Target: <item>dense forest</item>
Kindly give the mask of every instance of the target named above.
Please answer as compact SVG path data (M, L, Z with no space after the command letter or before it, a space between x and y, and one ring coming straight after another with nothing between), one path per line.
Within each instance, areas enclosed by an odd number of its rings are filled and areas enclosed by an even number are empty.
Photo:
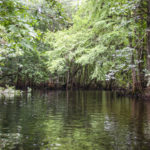
M148 0L95 0L84 0L80 1L62 0L58 1L54 0L0 0L0 86L6 87L6 85L13 86L17 88L35 87L56 88L87 88L120 89L128 90L133 93L143 93L143 90L146 96L149 96L150 78L150 1Z

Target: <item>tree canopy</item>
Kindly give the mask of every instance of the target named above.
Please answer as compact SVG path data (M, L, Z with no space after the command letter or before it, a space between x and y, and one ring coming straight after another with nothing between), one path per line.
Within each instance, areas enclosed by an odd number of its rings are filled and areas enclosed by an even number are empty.
M147 86L149 86L149 61L150 45L148 48L149 30L149 17L150 5L148 0L115 0L117 1L109 0L88 0L90 1L83 0L79 2L76 11L74 5L70 6L72 1L62 1L64 2L49 0L36 1L7 0L9 1L0 0L0 6L1 10L0 14L1 18L0 23L0 34L1 38L0 57L2 83L13 84L22 86L33 85L42 85L46 83L61 83L67 87L93 87L118 88L132 89L132 92L141 91Z

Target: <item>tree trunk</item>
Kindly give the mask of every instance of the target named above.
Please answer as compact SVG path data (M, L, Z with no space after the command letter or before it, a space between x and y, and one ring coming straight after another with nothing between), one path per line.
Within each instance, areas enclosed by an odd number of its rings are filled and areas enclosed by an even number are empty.
M149 74L150 71L150 0L147 0L147 68ZM150 91L149 93L150 89L150 75L148 75L148 79L146 80L148 80L147 87L145 91L145 95L148 99L150 96Z
M70 75L70 71L68 71L67 78L67 83L66 88L68 91L69 85Z
M147 21L147 68L149 72L150 70L150 0L148 0L148 8ZM149 76L149 78L150 78L150 77Z
M137 81L136 74L135 65L134 56L134 52L132 52L131 62L132 68L132 92L135 93L137 89L136 86ZM129 36L130 46L132 49L132 38L130 37Z
M132 92L135 93L137 89L136 85L137 81L136 76L136 71L134 65L135 65L134 60L134 54L132 54L132 58L131 62L133 66L132 69Z
M146 82L145 77L145 71L144 73L145 66L145 62L144 61L146 56L146 52L144 42L145 42L143 38L142 42L142 46L139 48L138 49L138 63L139 61L138 66L138 79L139 85L141 92L145 87L145 80Z

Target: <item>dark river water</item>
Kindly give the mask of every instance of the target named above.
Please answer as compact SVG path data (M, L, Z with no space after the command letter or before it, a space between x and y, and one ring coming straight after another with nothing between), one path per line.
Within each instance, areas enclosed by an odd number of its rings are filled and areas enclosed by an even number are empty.
M0 99L0 150L150 150L150 101L136 100L123 97L117 97L115 93L100 91L49 91L45 92L41 91L36 91L30 94L10 99Z

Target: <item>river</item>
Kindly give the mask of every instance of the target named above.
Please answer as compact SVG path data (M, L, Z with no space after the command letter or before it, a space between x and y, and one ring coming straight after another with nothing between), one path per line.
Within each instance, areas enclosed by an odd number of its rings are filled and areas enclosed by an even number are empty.
M10 99L0 99L0 150L150 150L150 101L146 101L123 97L118 97L114 92L98 91L35 91L30 94L25 94L21 97L17 97Z

